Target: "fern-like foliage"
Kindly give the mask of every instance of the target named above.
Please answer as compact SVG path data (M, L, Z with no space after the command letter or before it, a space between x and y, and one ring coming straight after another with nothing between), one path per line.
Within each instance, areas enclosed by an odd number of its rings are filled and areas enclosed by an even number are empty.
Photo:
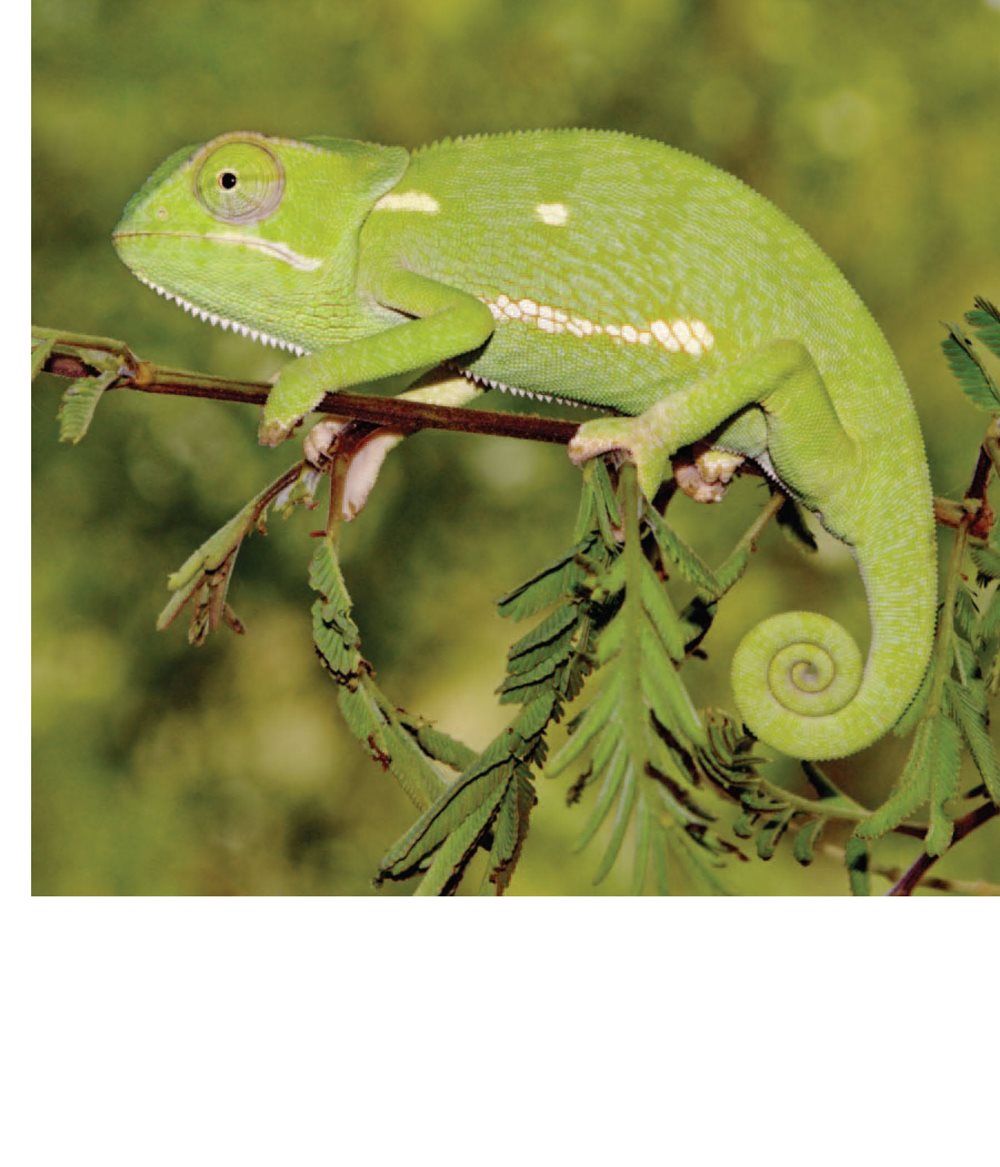
M888 799L855 829L855 840L863 845L897 828L925 806L929 812L924 842L927 855L938 857L951 845L957 820L985 798L1000 806L1000 768L990 730L990 701L1000 685L1000 548L993 542L977 543L970 534L972 521L991 516L986 505L984 477L979 498L965 499L965 505L948 508L959 516L935 650L929 672L908 714L897 729L914 735L906 763ZM987 365L986 357L960 328L952 324L941 348L960 387L974 405L994 413L1000 411L1000 393ZM1000 356L1000 314L992 303L977 297L975 308L964 317L979 343L994 356ZM963 799L959 788L964 757L969 757L982 782ZM989 434L983 448L995 458L996 437Z
M948 324L949 335L942 343L942 348L950 369L969 400L978 407L992 413L1000 412L1000 391L979 350L962 328L955 324ZM966 314L965 319L977 339L996 357L1000 357L1000 311L989 301L977 297L975 308Z
M382 768L390 771L419 810L432 805L446 787L439 765L460 768L468 758L468 749L439 731L425 732L429 729L388 701L375 682L373 670L361 654L360 634L351 616L351 604L330 537L319 541L310 568L310 585L320 595L312 607L315 648L324 668L338 685L338 703L348 726Z
M320 475L306 463L300 463L287 471L244 505L239 512L192 553L180 568L168 577L168 589L174 594L157 619L157 630L164 630L173 624L185 607L190 607L188 638L193 645L202 645L209 634L224 625L237 633L244 632L244 626L227 602L228 590L238 552L244 540L254 531L265 534L267 513L272 506L286 517L295 506L313 507Z
M478 849L487 852L485 890L505 891L509 883L526 834L530 811L536 800L533 778L546 759L548 727L561 718L566 704L575 698L592 663L595 620L584 589L586 579L603 570L609 560L609 542L601 536L602 527L612 539L605 495L599 490L585 489L573 548L500 601L501 614L518 620L546 612L533 629L514 644L508 655L507 675L499 689L501 702L521 705L519 713L482 753L470 759L460 775L382 859L378 880L397 880L423 874L417 894L446 894L456 890Z
M816 546L795 502L776 494L720 566L711 567L675 533L665 514L640 498L633 468L596 460L585 469L579 513L569 549L498 602L502 617L534 623L512 646L498 694L514 713L505 729L478 751L397 706L382 690L364 652L337 552L336 524L317 542L310 567L314 643L347 725L380 769L392 774L418 810L419 818L382 858L375 882L419 879L417 894L453 894L481 869L481 893L508 889L527 835L539 777L571 776L566 801L587 811L578 846L602 842L595 883L630 855L632 892L670 890L673 869L680 865L715 891L726 891L720 869L732 861L769 860L786 842L798 863L811 864L830 821L856 824L842 855L851 892L869 894L873 875L886 876L870 854L877 840L892 830L923 837L924 857L934 858L1000 805L1000 768L991 732L990 705L1000 688L1000 545L988 539L993 521L985 490L1000 461L996 420L988 432L967 498L939 502L939 513L956 531L932 665L898 732L912 734L911 748L891 795L873 812L846 796L816 765L802 763L813 796L796 795L769 781L754 740L740 723L720 709L697 710L683 682L684 669L699 656L719 606L747 568L756 537L771 518L805 551ZM244 631L226 598L238 552L248 534L266 531L267 514L314 506L324 474L302 461L261 490L168 579L172 595L157 624L165 629L186 609L191 642L199 644L219 626ZM149 370L120 342L39 331L33 336L32 373L63 364L73 379L60 408L60 437L75 443L85 435L101 397L128 369L134 378ZM981 298L943 342L944 354L963 392L978 408L1000 413L1000 392L988 364L1000 354L1000 313ZM678 611L666 585L679 580L695 593ZM548 737L569 714L568 732L551 759ZM962 765L975 774L975 785L963 791ZM336 485L340 458L326 469Z
M613 867L630 827L635 837L632 890L642 890L650 866L661 889L665 888L669 844L682 845L705 875L702 851L710 863L739 850L713 827L718 816L698 792L705 776L699 758L709 748L708 734L677 672L688 644L701 630L685 624L671 604L661 578L644 551L640 537L640 504L633 468L624 467L618 500L611 496L604 471L596 472L596 496L611 528L622 536L606 543L605 570L594 572L586 584L588 605L593 609L598 633L596 663L601 670L598 692L572 725L570 738L548 767L550 777L561 774L584 758L590 763L570 791L574 802L593 785L598 791L578 845L586 845L606 821L611 825L595 878L599 882ZM713 574L674 538L670 550L684 562L688 576L714 592L719 589ZM669 538L665 526L656 529L664 543Z
M659 513L640 500L631 466L624 468L617 486L603 462L588 466L574 543L568 552L499 601L500 615L519 620L536 618L536 625L512 646L499 699L522 706L518 716L465 769L382 860L379 880L422 876L419 894L455 892L478 850L488 853L483 887L507 888L523 840L537 776L578 772L566 795L569 804L592 802L577 846L605 836L594 882L605 879L630 843L632 892L640 892L651 882L660 893L668 891L671 861L681 864L714 891L724 891L716 871L730 859L744 860L740 839L753 839L758 857L769 860L791 826L799 862L811 863L823 827L831 816L865 812L813 770L817 799L791 799L761 777L751 737L723 713L699 714L679 674L705 635L718 602L747 566L749 545L740 545L715 572L677 536ZM583 690L583 706L571 722L569 738L547 765L546 734ZM697 588L696 598L678 614L663 585L674 573ZM737 803L742 811L734 832L727 803Z
M106 391L120 379L125 371L123 361L128 351L125 345L115 341L103 341L99 338L67 337L49 330L32 329L31 377L33 381L53 357L67 356L83 363L88 369L88 375L73 380L63 394L58 413L60 441L76 445L86 436L98 406Z

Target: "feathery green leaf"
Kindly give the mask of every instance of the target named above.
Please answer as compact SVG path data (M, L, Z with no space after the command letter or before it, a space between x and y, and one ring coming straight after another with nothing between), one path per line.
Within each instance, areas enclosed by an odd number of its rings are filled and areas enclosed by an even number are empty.
M976 308L966 314L966 320L976 334L977 339L989 349L995 357L1000 358L1000 312L994 304L984 298L975 297Z
M95 377L87 377L74 381L64 392L58 411L59 441L74 444L79 443L87 433L97 408L106 390L118 379L119 374L117 368L103 372Z
M964 393L978 407L992 413L1000 411L1000 393L992 377L986 369L972 343L958 325L948 324L949 336L940 343L948 365Z

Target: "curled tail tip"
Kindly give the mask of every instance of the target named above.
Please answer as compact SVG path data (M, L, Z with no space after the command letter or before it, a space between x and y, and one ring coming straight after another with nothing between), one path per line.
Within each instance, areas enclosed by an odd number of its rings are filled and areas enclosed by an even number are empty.
M860 698L865 663L853 638L833 619L813 612L787 612L769 618L754 627L741 642L733 658L732 682L737 708L748 726L761 741L793 757L819 760L853 753L874 741L891 723L879 727L878 719Z

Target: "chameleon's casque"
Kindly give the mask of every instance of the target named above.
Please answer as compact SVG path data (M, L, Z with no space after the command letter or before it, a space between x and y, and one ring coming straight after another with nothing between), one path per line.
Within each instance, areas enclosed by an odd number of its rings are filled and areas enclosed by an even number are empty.
M642 490L652 495L679 448L706 438L715 450L755 461L854 552L867 590L872 632L867 662L840 626L814 613L784 613L760 624L744 639L733 661L733 686L740 713L762 740L798 757L825 758L860 750L889 730L910 702L927 666L934 627L936 579L930 483L920 430L901 372L881 332L849 284L810 238L764 198L706 162L656 143L604 131L542 131L444 141L416 152L334 139L294 141L236 132L169 157L130 202L113 239L122 258L141 280L206 319L299 354L281 373L264 410L261 441L276 445L329 391L368 386L404 389L424 378L411 397L458 404L493 386L600 407L621 415L585 422L569 449L577 462L617 448L637 463Z

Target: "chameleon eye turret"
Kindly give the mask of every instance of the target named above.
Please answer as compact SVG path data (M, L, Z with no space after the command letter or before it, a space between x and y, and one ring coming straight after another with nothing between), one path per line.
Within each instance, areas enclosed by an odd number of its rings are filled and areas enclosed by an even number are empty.
M197 167L194 178L195 188L199 202L213 217L224 223L243 224L258 222L268 218L277 208L281 201L285 184L284 170L280 161L270 149L261 142L236 140L227 142L210 150Z

